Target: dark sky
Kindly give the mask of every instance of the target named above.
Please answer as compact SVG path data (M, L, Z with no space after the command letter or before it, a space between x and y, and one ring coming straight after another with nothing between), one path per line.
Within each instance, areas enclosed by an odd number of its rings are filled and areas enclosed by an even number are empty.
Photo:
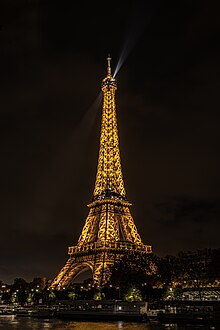
M219 248L220 214L219 165L219 89L220 85L219 12L216 1L178 0L113 1L99 4L95 1L27 0L0 0L0 121L1 149L0 214L1 220L0 243L0 279L9 283L16 277L23 277L28 281L37 276L54 277L67 258L67 246L76 244L88 212L86 204L91 201L96 172L101 114L101 106L97 106L97 98L100 93L100 84L106 73L106 56L111 52L113 70L122 55L122 65L118 73L117 108L122 164L128 199L133 203L132 213L144 243L153 245L153 252L159 255L175 254L182 250L192 250L204 248Z

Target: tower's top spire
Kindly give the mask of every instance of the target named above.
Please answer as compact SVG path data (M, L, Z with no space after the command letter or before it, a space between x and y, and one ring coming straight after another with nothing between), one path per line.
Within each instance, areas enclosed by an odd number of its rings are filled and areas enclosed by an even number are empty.
M125 199L125 189L123 179L120 156L119 143L119 139L118 134L116 113L115 94L117 87L116 79L112 77L111 72L111 68L110 63L111 59L109 54L107 60L108 62L107 75L102 81L103 101L102 116L102 120L100 142L99 155L96 179L94 193L93 195L94 199L101 199L111 195L112 198L119 198Z
M107 86L105 85L110 86L115 86L113 87L117 88L117 84L116 79L112 76L111 71L111 58L109 53L107 59L108 64L107 69L107 75L102 81L102 87Z
M108 77L111 77L111 68L110 63L111 59L110 54L108 54L108 58L107 59L108 63L107 74Z

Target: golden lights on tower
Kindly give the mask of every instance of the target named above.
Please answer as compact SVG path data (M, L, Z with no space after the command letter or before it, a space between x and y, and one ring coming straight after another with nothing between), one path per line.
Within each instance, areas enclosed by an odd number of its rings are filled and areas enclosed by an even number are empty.
M65 265L51 284L51 288L56 289L67 287L78 274L89 268L93 276L93 282L99 285L103 285L109 280L112 266L125 255L146 255L153 252L151 245L144 245L138 232L130 212L130 208L131 204L127 201L122 172L119 144L116 110L115 93L117 89L117 84L116 80L111 73L110 56L108 56L107 76L102 80L101 87L103 95L102 118L98 162L97 171L93 196L93 201L88 205L89 209L89 213L76 246L71 246L68 251L69 257Z
M123 179L120 156L119 143L117 124L116 110L115 97L115 93L117 86L116 79L112 77L111 72L110 59L111 61L110 55L108 58L108 63L107 76L103 79L101 87L102 87L103 95L102 121L101 128L100 145L97 172L94 193L94 198L98 198L104 195L106 190L110 190L121 197L125 197L125 189Z

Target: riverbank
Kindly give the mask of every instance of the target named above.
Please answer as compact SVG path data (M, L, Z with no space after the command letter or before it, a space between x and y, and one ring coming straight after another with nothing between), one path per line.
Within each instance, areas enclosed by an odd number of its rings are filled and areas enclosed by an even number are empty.
M5 315L15 315L17 319L21 318L50 319L64 320L96 322L111 322L120 321L125 322L148 323L152 321L160 322L160 324L177 324L206 325L211 326L220 325L220 301L169 301L163 302L163 309L156 309L144 302L135 302L113 301L104 300L100 301L88 300L76 300L74 301L69 301L61 302L49 306L45 305L16 307L12 306L5 308Z
M220 325L220 301L215 301L195 300L193 301L168 301L164 302L165 313L159 313L157 317L158 321L164 324L180 324L203 325L207 325L211 326Z

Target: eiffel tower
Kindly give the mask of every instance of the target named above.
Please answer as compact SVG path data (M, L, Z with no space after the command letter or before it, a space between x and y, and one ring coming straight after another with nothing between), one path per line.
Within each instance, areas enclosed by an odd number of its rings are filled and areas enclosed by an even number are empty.
M137 257L137 263L139 255L146 256L152 252L152 247L149 245L144 245L138 232L130 212L131 203L126 198L126 194L123 179L120 155L116 113L115 93L117 89L117 84L116 79L111 75L110 56L107 58L108 64L106 77L102 81L101 88L103 92L103 101L100 143L97 172L92 202L88 204L89 212L77 245L69 247L68 251L69 257L66 263L51 284L51 289L60 290L69 286L75 277L90 268L93 278L93 284L101 286L108 282L111 274L111 267L125 255Z

